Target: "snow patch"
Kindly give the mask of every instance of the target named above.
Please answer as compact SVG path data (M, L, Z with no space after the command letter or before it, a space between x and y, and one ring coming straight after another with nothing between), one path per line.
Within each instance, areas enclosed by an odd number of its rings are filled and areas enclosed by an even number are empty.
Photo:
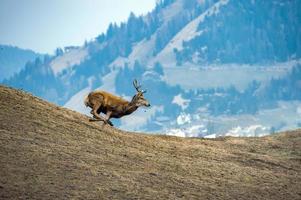
M164 9L162 13L162 17L164 21L164 23L166 23L176 16L182 11L183 7L183 0L178 0L176 1L170 5L165 9Z
M178 33L177 33L164 49L160 52L154 60L153 63L158 61L159 62L166 65L173 63L174 63L175 60L174 49L180 50L184 49L182 45L184 41L188 41L202 34L205 30L197 31L199 24L204 21L205 17L210 16L219 12L219 8L227 4L229 0L220 0L195 19L188 24Z
M88 50L84 48L80 48L76 49L73 49L54 59L50 64L50 66L52 70L56 76L64 70L75 65L77 65L84 61L88 55Z
M139 109L130 115L126 116L125 116L121 118L121 124L120 128L123 129L131 131L136 131L139 130L140 132L142 127L146 125L149 120L158 112L163 112L163 106L153 106L149 109L143 108L137 108Z
M298 106L296 110L297 114L299 114L301 117L301 106L300 106L299 107Z
M187 89L214 88L221 87L226 88L232 85L240 90L244 90L248 85L248 84L254 80L264 83L268 81L272 78L278 78L286 74L290 71L292 67L298 65L296 64L301 64L301 60L293 60L285 62L262 65L236 64L213 64L202 66L196 65L191 63L187 63L182 67L172 66L164 67L164 73L163 80L170 85L174 86L179 84L183 89Z
M181 137L198 137L202 134L206 133L207 131L206 127L203 125L196 125L186 128L171 129L165 132L166 135L169 135Z
M180 137L186 137L186 134L183 130L179 129L173 129L169 130L167 133L166 131L166 135L168 135Z
M123 68L125 64L126 63L128 62L128 58L119 56L111 63L110 63L109 67L112 69L114 69Z
M126 63L131 67L132 67L135 62L135 61L139 61L140 64L145 65L151 65L154 63L147 62L153 59L153 52L155 48L155 42L157 34L161 29L163 27L174 17L178 15L182 10L183 6L183 4L182 0L177 0L162 11L161 16L162 14L161 19L163 20L161 28L160 28L148 39L144 39L137 43L133 45L132 50L132 51L128 57L119 57L114 60L110 65L111 69L123 67Z
M152 56L153 48L154 50L156 34L153 34L150 38L149 40L145 39L136 44L132 47L132 51L130 55L126 58L127 57L118 57L109 65L111 69L120 68L122 68L127 63L130 68L134 65L135 61L139 61L139 63L145 65L147 62Z
M162 126L167 127L163 132L168 135L173 135L183 137L198 137L211 138L224 136L243 137L259 137L271 134L271 133L297 129L301 123L301 101L279 101L277 107L272 109L259 110L255 115L246 114L238 115L229 115L211 116L205 109L201 108L198 109L197 113L191 114L181 113L176 120L172 122L167 126L165 121Z
M190 100L186 99L185 100L182 96L182 94L178 94L176 97L175 95L172 101L173 104L176 104L182 108L182 110L184 110L189 106Z
M118 71L116 70L117 71L113 71L109 73L102 78L102 82L104 84L96 89L97 90L103 90L111 93L115 93L116 92L115 81Z
M207 139L211 138L210 139L216 138L216 134L211 134L204 137L205 138L209 138Z
M70 98L68 102L64 105L64 107L83 114L88 115L90 114L90 111L91 109L85 106L84 103L84 99L91 91L91 87L89 86L80 91Z
M226 136L241 137L239 136L248 137L260 137L264 136L269 135L269 128L266 127L261 125L250 125L252 126L245 127L241 128L243 127L238 126L228 131L225 135Z
M176 120L178 125L188 124L191 123L191 115L189 115L191 114L181 113L177 118Z

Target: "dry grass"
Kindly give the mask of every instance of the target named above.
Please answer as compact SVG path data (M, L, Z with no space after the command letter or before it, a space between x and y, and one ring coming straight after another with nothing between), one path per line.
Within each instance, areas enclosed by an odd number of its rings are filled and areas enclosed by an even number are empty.
M301 130L260 138L242 138L192 139L129 133L95 123L89 122L87 117L75 112L54 105L22 92L0 86L0 199L301 199Z

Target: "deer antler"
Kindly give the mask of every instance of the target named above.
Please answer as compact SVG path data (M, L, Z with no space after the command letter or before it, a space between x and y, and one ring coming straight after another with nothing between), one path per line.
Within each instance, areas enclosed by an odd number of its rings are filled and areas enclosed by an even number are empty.
M134 86L137 92L146 93L146 90L141 90L140 87L141 89L141 85L137 83L139 82L135 79L133 82L133 86Z

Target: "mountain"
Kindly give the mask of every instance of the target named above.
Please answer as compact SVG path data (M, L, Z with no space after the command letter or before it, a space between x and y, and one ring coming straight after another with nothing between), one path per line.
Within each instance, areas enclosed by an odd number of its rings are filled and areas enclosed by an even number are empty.
M27 64L22 71L3 83L16 88L21 88L47 100L88 115L89 111L83 104L83 99L91 90L100 89L108 91L129 99L134 95L135 91L131 83L136 77L147 90L146 96L153 106L149 109L140 109L132 115L118 120L114 124L121 128L134 131L161 132L180 136L203 137L212 137L225 135L260 136L301 127L301 115L300 82L301 30L300 1L294 0L284 2L280 0L262 2L258 0L237 1L231 0L161 0L153 10L144 16L135 16L132 12L127 21L118 25L111 23L106 32L80 47L57 48L55 56L47 56Z
M0 72L1 70L0 77L0 81L5 80L3 79L8 79L16 73L20 72L28 61L32 61L41 56L41 55L30 50L26 50L11 46L5 45L0 45Z
M300 130L259 138L245 138L223 137L216 139L183 138L159 135L138 134L122 131L111 127L88 121L88 117L73 111L49 103L22 91L0 86L0 199L7 199L118 199L175 199L179 198L188 199L301 199L301 172L300 168L301 148L301 134Z

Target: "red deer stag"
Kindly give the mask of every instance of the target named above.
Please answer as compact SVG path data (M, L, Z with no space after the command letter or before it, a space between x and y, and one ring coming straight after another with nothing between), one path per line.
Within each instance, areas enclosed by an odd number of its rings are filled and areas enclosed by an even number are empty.
M145 99L143 95L147 91L139 89L142 87L138 83L136 79L132 82L137 92L133 97L130 102L123 99L107 92L103 91L93 91L85 98L84 102L86 106L92 108L91 113L94 118L89 121L102 121L106 124L113 126L112 122L109 120L112 118L119 118L123 116L128 115L134 112L138 107L143 106L149 107L150 103ZM106 116L104 117L99 114L103 112Z

